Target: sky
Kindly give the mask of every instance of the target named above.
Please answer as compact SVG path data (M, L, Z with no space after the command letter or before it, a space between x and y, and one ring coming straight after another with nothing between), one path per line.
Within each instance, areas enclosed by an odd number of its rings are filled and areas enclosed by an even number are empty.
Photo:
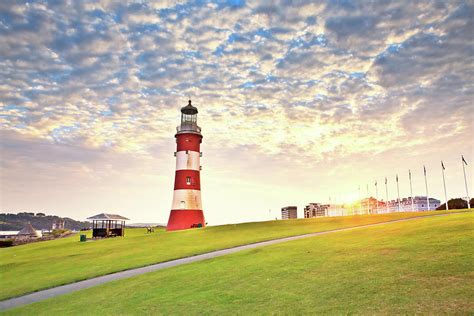
M469 190L473 194L474 56L474 3L470 1L248 1L240 0L218 1L8 1L0 1L0 40L1 212L43 212L82 220L101 212L116 213L126 216L133 222L167 223L172 200L175 162L175 131L180 119L180 110L190 97L199 110L198 121L203 133L201 185L204 213L209 225L264 220L279 217L281 206L297 205L300 218L308 202L348 202L358 198L359 185L363 196L375 194L375 181L379 182L379 197L385 199L383 181L388 178L389 199L396 199L396 173L400 179L400 196L409 196L408 169L412 170L414 195L424 195L423 164L427 167L430 196L444 200L440 161L445 163L448 198L466 196L460 155L465 155Z

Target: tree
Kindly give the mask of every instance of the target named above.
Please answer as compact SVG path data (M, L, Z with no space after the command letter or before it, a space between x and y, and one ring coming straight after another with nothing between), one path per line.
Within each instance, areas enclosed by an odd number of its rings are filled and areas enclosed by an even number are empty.
M467 201L463 199L459 198L454 198L456 199L450 199L448 202L448 208L451 209L466 209L468 206ZM439 210L445 210L446 208L446 203L442 204L436 209ZM471 205L472 207L472 202L474 199L471 199Z

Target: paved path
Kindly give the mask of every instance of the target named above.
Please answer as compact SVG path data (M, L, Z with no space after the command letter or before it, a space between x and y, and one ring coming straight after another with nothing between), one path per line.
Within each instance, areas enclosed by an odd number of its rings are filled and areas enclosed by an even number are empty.
M69 293L80 290L85 289L112 281L119 280L167 268L218 257L238 252L244 250L286 242L310 237L328 234L338 232L358 229L418 219L428 217L452 215L457 213L450 213L448 214L440 214L421 216L390 221L363 225L359 226L343 228L320 232L282 238L234 247L193 256L155 264L139 268L131 269L85 280L36 292L18 297L0 301L0 311L43 300L60 295Z

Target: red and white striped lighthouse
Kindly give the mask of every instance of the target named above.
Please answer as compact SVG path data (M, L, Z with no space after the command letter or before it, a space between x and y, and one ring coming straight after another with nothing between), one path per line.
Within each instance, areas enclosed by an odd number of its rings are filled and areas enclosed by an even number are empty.
M171 211L167 226L167 230L179 230L206 226L202 208L200 185L200 160L201 154L200 149L200 145L202 141L201 129L197 124L197 117L198 111L196 107L192 106L190 99L188 105L181 109L181 123L177 128L176 138L177 150L175 154L176 158L176 169L173 199Z

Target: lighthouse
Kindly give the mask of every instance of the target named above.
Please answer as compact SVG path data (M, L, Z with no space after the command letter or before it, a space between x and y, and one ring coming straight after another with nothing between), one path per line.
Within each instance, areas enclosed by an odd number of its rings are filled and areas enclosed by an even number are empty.
M176 139L177 149L175 153L176 159L176 168L172 206L167 226L167 230L179 230L206 226L202 208L200 185L200 158L202 154L200 151L200 146L203 137L201 133L201 129L197 124L197 119L198 109L191 104L191 99L189 103L181 109L181 123L177 128Z

